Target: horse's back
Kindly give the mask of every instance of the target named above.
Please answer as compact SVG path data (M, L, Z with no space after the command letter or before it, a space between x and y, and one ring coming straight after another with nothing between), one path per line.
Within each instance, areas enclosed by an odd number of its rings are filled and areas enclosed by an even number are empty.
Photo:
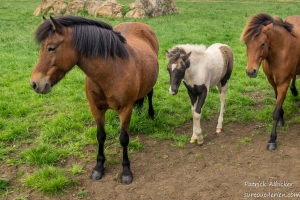
M153 50L156 54L157 56L158 54L159 46L158 39L155 33L151 27L143 23L139 22L126 22L119 24L113 28L120 32L125 37L128 42L140 41L141 40L147 43Z
M292 34L295 35L300 41L300 16L290 16L286 18L285 21L289 22L289 23L293 24Z

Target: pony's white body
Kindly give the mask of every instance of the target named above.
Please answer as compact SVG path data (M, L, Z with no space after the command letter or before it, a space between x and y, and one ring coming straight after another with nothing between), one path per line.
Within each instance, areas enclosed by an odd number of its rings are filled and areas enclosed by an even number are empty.
M189 67L186 68L183 80L188 90L192 103L193 127L193 134L190 142L193 143L197 140L198 144L203 144L203 138L202 131L200 123L201 113L202 107L205 101L211 87L217 86L218 90L220 93L220 100L221 104L216 131L217 133L221 132L222 128L223 119L223 115L225 111L225 106L226 96L228 85L228 80L230 76L233 66L233 55L232 51L229 46L220 43L216 43L207 48L203 45L179 45L172 49L178 48L182 51L188 53L192 52L189 57ZM170 94L175 94L172 89L172 83L169 90ZM196 87L204 88L202 93L198 88L196 92ZM173 64L172 71L175 69L178 64ZM223 81L223 86L221 82L221 81Z
M209 88L217 85L225 74L227 70L224 66L224 62L222 54L219 48L224 44L216 43L207 48L203 45L180 45L177 47L182 47L187 52L192 52L190 59L190 66L186 71L183 81L188 85L193 86L194 84L199 85L205 84Z

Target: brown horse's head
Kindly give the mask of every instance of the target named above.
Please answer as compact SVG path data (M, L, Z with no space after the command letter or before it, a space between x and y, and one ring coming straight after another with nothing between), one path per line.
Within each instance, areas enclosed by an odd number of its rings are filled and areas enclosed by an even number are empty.
M267 36L268 32L273 26L273 18L267 14L263 13L261 13L250 18L245 27L241 36L241 41L242 41L246 44L247 52L247 61L246 74L250 77L254 78L257 76L260 65L262 61L263 60L267 57L269 49L269 41Z
M35 67L30 80L30 84L35 91L35 92L44 94L50 92L53 85L54 85L63 78L68 71L76 64L78 56L71 43L72 37L72 29L64 26L50 16L50 20L44 20L44 23L37 29L36 34L36 38L37 42L41 43L40 56L38 61Z
M178 92L179 87L182 80L184 78L186 69L190 66L190 63L189 58L192 52L186 53L183 49L176 47L170 51L166 51L166 55L168 59L168 62L167 69L169 73L170 77L170 84L169 93L172 95L176 95Z
M246 43L247 51L248 63L246 69L246 74L250 77L256 77L258 73L259 67L262 61L267 58L271 49L270 46L271 40L268 36L270 32L274 29L273 26L278 26L282 27L291 33L293 28L293 25L286 21L284 21L280 18L273 18L268 14L264 13L260 13L250 18L245 27L240 38L242 42ZM282 38L276 38L279 40Z

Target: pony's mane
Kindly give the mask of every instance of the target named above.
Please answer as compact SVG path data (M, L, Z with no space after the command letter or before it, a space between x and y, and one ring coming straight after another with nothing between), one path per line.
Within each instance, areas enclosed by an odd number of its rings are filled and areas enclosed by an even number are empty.
M255 15L249 19L244 29L240 38L241 41L245 43L249 42L252 39L257 37L260 33L262 29L262 27L271 24L272 22L274 26L275 25L280 26L284 28L289 32L291 32L293 28L293 25L285 21L278 17L274 18L268 14L266 13L260 13L256 15Z
M203 54L206 50L206 46L204 45L193 45L188 44L184 45L178 45L169 50L169 54L168 59L173 62L174 62L181 56L186 54L190 52L192 52L192 55L190 56L194 56L196 54Z
M105 58L109 55L114 58L116 54L121 58L128 58L129 55L123 43L126 43L126 39L122 36L120 32L114 31L111 25L103 22L74 16L62 16L53 19L57 20L61 24L66 27L72 27L72 43L73 47L79 51L79 53L86 57L92 56L93 57L103 57ZM45 20L37 29L35 33L35 41L40 44L48 37L49 37L55 33L52 28L51 20Z

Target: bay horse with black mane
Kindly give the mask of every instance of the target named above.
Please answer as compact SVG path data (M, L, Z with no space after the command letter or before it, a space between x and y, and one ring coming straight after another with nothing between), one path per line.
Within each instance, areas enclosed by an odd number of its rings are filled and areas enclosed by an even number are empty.
M193 133L190 142L192 143L196 142L199 144L203 144L203 137L200 122L202 109L208 95L210 88L216 86L220 94L220 112L216 129L216 133L222 132L223 115L225 111L225 103L229 80L233 69L234 61L234 56L232 50L228 45L216 43L207 48L203 45L178 45L166 52L166 54L168 61L167 69L170 76L170 81L169 94L176 95L182 80L187 90L192 104L191 108L193 119Z
M148 25L137 22L128 22L122 23L113 28L109 24L99 21L72 16L62 16L55 18L51 17L43 22L37 29L35 35L36 42L41 45L40 56L38 61L31 76L30 83L35 92L45 94L51 91L52 87L57 83L76 65L86 74L85 85L86 96L89 102L90 109L97 124L97 131L98 149L97 162L93 170L91 177L92 180L100 180L104 174L104 164L105 160L104 149L104 144L106 139L105 124L105 114L108 109L114 110L120 116L120 129L119 136L120 142L123 148L123 170L121 174L121 182L124 184L129 184L133 182L133 177L130 167L130 162L128 156L128 147L129 139L128 130L131 118L133 106L135 102L141 102L145 96L148 96L149 108L148 112L151 118L155 117L152 102L153 89L158 77L158 51L159 47L158 40L155 33Z
M247 52L247 62L246 73L249 77L254 78L257 76L260 65L262 62L262 67L265 74L275 93L276 105L273 114L273 127L267 147L268 150L273 150L277 148L277 142L276 144L277 135L276 130L278 126L284 126L284 111L282 107L290 82L292 81L290 89L293 95L297 97L298 93L296 86L295 87L296 75L300 75L300 20L299 16L291 16L283 20L279 17L275 18L266 13L260 13L251 17L248 21L241 35L241 41L246 44Z

